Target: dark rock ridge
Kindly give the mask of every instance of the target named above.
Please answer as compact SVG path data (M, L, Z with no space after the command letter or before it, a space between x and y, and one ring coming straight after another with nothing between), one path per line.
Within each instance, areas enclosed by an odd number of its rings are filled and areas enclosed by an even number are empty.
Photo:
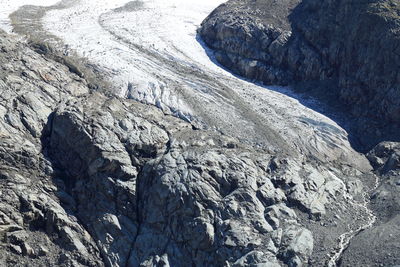
M393 0L346 0L342 1L320 0L286 0L282 1L268 0L249 0L243 1L231 0L217 8L202 24L199 34L208 46L215 50L215 58L223 65L237 74L269 84L283 85L319 81L313 84L322 95L334 94L334 98L342 100L355 120L353 130L360 138L365 148L369 148L382 140L399 140L400 104L400 74L399 70L400 54L400 4Z
M165 114L157 108L130 100L111 97L91 90L88 82L65 66L35 52L26 44L0 33L0 223L0 266L265 266L324 266L338 245L336 237L354 227L365 225L368 213L359 207L365 202L364 195L373 185L373 176L347 164L336 162L322 162L303 156L288 156L282 153L261 150L242 144L238 140L213 131L197 130L189 123Z
M102 266L102 261L98 247L95 241L69 210L64 208L60 199L73 200L57 189L63 183L56 174L49 159L43 150L41 139L50 115L61 100L67 97L76 97L88 93L87 83L79 77L70 73L67 67L48 60L30 49L24 44L16 41L0 32L0 152L0 200L0 229L1 237L0 266L55 266L59 265L70 266Z

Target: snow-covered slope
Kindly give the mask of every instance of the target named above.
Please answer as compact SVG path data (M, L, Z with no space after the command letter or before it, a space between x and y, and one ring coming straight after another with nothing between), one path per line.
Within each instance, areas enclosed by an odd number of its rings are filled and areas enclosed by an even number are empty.
M49 10L43 19L44 30L62 39L67 46L99 67L112 82L118 95L132 98L155 105L188 120L194 120L200 125L217 129L246 141L289 153L302 154L310 154L322 160L342 160L364 166L365 160L351 148L345 131L332 120L309 108L313 104L292 93L289 88L267 88L242 80L216 65L209 52L198 39L196 31L203 19L216 7L225 1L219 0L196 1L192 0L153 0L135 1L117 0L113 1L99 0L79 0L68 4L66 8Z
M210 65L210 61L207 57L203 48L196 40L196 30L201 22L216 6L225 1L204 1L200 3L193 1L132 1L119 0L115 1L82 1L68 9L51 11L43 20L48 31L63 38L68 45L96 63L109 73L120 95L127 96L165 108L171 108L182 116L189 116L192 112L179 95L166 81L157 76L162 75L171 77L176 76L176 69L167 70L160 61L165 60L182 64L189 68L195 67L191 61L198 58L204 66ZM214 71L220 70L215 65L211 64Z
M9 33L13 32L12 31L11 20L10 22L9 16L11 13L15 11L22 6L26 5L45 6L50 6L55 4L61 0L1 0L0 3L1 8L0 9L0 29L2 29Z

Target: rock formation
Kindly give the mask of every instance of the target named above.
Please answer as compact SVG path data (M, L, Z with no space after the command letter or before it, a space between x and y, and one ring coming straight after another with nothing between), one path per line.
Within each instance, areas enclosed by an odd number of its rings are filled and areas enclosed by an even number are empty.
M368 150L380 141L391 140L399 141L399 71L398 67L399 57L398 49L400 24L399 5L396 1L388 0L358 1L322 1L318 0L276 1L263 0L251 1L239 1L231 0L217 8L203 23L199 33L208 46L214 49L215 58L225 67L242 76L268 84L297 85L310 93L327 98L330 104L340 101L340 109L346 110L348 118L351 122L350 130L361 140L361 150ZM400 183L398 179L399 157L399 144L394 142L382 142L375 146L367 155L381 181L377 180L370 198L373 210L371 228L351 230L353 237L342 235L341 244L350 244L338 261L341 266L393 266L400 263L397 252L399 244L398 214L399 206L398 192Z
M0 39L1 84L0 157L1 196L0 227L3 239L0 254L1 265L60 266L219 266L300 266L306 264L324 265L338 246L335 237L348 231L348 227L360 227L368 222L368 212L359 206L364 204L363 193L373 187L373 177L364 169L338 162L324 162L304 156L296 156L254 148L228 136L212 131L198 130L189 123L166 114L154 107L131 100L115 98L93 91L85 80L67 67L33 51L28 45L2 33Z
M83 95L89 92L84 80L70 73L67 67L48 60L39 54L28 48L26 44L20 43L1 32L0 41L0 53L1 77L0 81L1 95L0 145L1 207L1 225L2 247L0 255L0 265L5 266L41 266L53 266L57 265L74 266L84 265L89 266L97 266L102 264L100 253L95 241L69 210L64 208L61 198L65 201L72 200L59 189L64 183L56 173L49 158L43 149L42 138L46 131L49 119L56 106L65 98Z
M86 69L75 65L78 60L62 56L40 41L28 42L0 32L0 246L0 266L279 266L371 266L400 264L399 250L400 168L400 144L395 142L380 142L365 157L351 150L344 136L341 144L330 138L331 124L303 119L303 124L316 124L329 142L321 143L316 139L288 138L296 153L286 149L272 149L247 142L212 129L199 129L196 124L180 119L161 109L129 99L115 97L108 89L107 78L101 79L101 72L87 73ZM344 100L356 119L355 127L367 146L391 136L396 140L399 117L398 32L398 4L392 0L376 1L281 0L231 0L218 8L205 20L199 33L207 44L214 49L216 59L227 68L245 77L273 84L316 83L319 91L329 84L334 96ZM263 135L267 140L261 140L279 147L284 137L275 135ZM314 144L295 143L299 140L313 140Z
M364 149L369 149L382 140L397 140L400 120L400 79L398 65L400 61L398 47L399 42L400 8L397 1L389 0L358 1L352 0L341 1L299 0L271 1L273 0L241 1L231 0L217 8L203 23L199 33L208 46L214 49L216 59L227 68L242 76L269 84L286 84L311 83L313 88L325 97L333 93L333 98L328 102L341 101L353 119L351 130L360 138Z
M398 241L400 236L399 222L400 198L400 171L399 166L400 144L392 142L382 142L372 150L367 155L379 175L381 175L381 182L378 187L371 196L371 201L374 212L377 216L378 220L374 227L359 234L351 243L348 250L344 253L342 261L343 266L354 265L376 266L382 263L387 266L394 266L400 262L397 252L400 246Z

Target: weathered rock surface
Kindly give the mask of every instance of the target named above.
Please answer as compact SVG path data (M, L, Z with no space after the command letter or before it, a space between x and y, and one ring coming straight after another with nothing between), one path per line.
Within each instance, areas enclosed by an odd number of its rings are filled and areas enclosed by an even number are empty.
M0 91L0 118L0 197L1 201L0 214L1 219L0 226L2 244L0 256L0 265L5 266L38 266L42 265L49 266L59 265L70 266L103 266L96 243L75 216L65 209L57 196L57 176L53 169L52 165L42 150L41 137L51 113L61 100L67 96L78 96L89 92L84 80L69 72L65 66L49 61L31 50L24 44L7 37L0 32Z
M313 82L312 87L325 97L332 94L331 102L341 100L354 120L351 130L360 137L364 147L370 148L380 141L387 140L399 140L400 106L400 78L398 64L400 60L398 50L400 22L398 1L389 0L348 0L344 1L296 0L274 1L270 0L244 1L231 0L217 8L203 23L199 33L208 46L214 49L216 59L223 65L237 74L269 84L295 84L301 82Z
M400 232L400 218L399 214L400 208L400 166L399 162L400 148L400 144L392 142L382 142L367 154L377 173L381 175L381 182L371 197L372 207L379 220L377 222L375 227L362 232L354 239L345 253L342 260L343 266L351 266L358 264L365 266L395 266L400 264L400 260L398 253L400 246L399 242Z
M267 1L229 1L219 7L205 19L199 32L205 43L215 50L216 59L223 65L237 73L248 78L262 81L271 84L278 84L287 85L293 78L293 71L283 66L287 56L286 47L291 35L291 27L288 17L292 8L296 7L300 0L290 0L280 1L278 5L275 1Z
M108 266L128 266L167 264L174 266L220 266L226 264L237 266L246 266L250 264L274 264L278 266L280 262L307 262L313 251L314 242L311 231L305 229L296 213L300 209L319 218L325 214L325 207L331 199L340 199L344 189L343 182L324 168L316 169L313 165L292 160L280 159L261 151L255 152L240 144L234 139L210 132L194 131L191 125L173 117L163 115L159 110L132 101L112 99L97 94L70 100L58 107L52 119L49 147L51 156L66 172L70 186L67 190L75 200L77 215L97 241ZM304 163L303 169L297 166Z
M0 230L1 234L0 265L35 266L283 266L322 265L329 259L328 253L338 244L334 238L346 231L349 224L356 226L364 223L365 214L357 205L359 197L370 187L370 177L351 166L335 162L322 163L315 159L256 149L217 132L197 130L189 123L163 113L157 108L130 100L108 97L96 92L90 92L88 83L65 66L54 62L31 50L23 43L0 34L0 86L1 94L0 111L2 115L0 121Z

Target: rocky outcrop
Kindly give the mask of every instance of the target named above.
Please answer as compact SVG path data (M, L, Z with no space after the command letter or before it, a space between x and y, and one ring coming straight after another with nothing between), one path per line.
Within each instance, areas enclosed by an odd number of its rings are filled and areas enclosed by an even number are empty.
M272 1L268 0L250 1L239 1L231 0L217 8L203 23L199 33L207 45L214 49L216 59L223 65L237 74L269 84L283 85L317 81L321 83L313 83L313 87L327 95L334 93L332 101L341 99L356 122L352 130L360 137L364 147L371 147L380 141L390 139L398 140L400 105L398 60L400 60L398 50L400 19L398 2L391 0L358 1L352 0L341 1L299 0Z
M0 252L0 265L123 266L280 266L323 265L329 258L327 252L338 246L335 237L347 231L348 224L355 227L364 224L365 212L359 208L359 199L369 186L370 177L352 166L335 162L322 162L305 156L290 156L241 144L238 140L213 131L197 130L189 123L165 114L157 108L131 100L108 97L98 92L90 91L88 83L67 67L51 60L29 49L27 45L2 34L0 40L1 79L0 126L0 230L2 238Z
M357 197L365 190L360 182L360 173L339 165L336 169L300 158L295 158L252 148L241 144L237 140L214 132L194 130L190 124L164 114L155 108L132 101L105 97L97 93L78 98L71 98L58 106L50 122L47 150L56 167L65 172L63 195L68 195L75 204L72 209L99 246L104 260L108 266L150 266L161 264L176 266L192 265L197 266L219 266L224 265L245 266L252 264L297 265L307 263L315 253L316 262L325 262L325 254L321 255L326 248L318 246L315 250L313 234L310 229L333 236L350 224L355 227L363 222L363 212L356 204ZM309 225L310 221L330 221L338 214L343 218L330 225ZM336 245L328 242L327 247Z
M374 215L370 215L370 224L375 227L362 230L350 227L349 236L353 235L346 250L337 257L342 266L382 266L399 264L398 249L399 221L399 144L394 142L383 142L374 147L379 142L385 140L399 141L399 129L400 85L398 63L400 59L398 51L400 22L400 6L396 1L388 0L358 1L323 1L319 0L277 1L262 0L254 1L239 1L231 0L217 8L203 23L199 33L206 44L214 50L215 59L230 70L249 79L261 81L267 84L276 84L283 85L294 84L298 87L315 87L307 92L328 100L331 104L340 101L339 105L351 122L349 130L361 140L361 149L369 150L373 148L367 155L379 178L371 188L375 188L370 198Z
M69 72L65 66L49 61L31 50L26 45L0 33L0 92L0 178L0 197L1 201L0 214L0 230L1 236L0 265L5 266L17 265L44 266L62 265L67 266L103 266L99 251L95 242L73 214L66 209L60 200L64 199L58 191L57 186L62 183L47 156L42 150L41 137L46 128L49 116L61 100L67 96L79 96L88 92L88 88L84 80Z
M280 159L261 151L256 152L232 139L212 132L194 131L191 125L173 117L163 115L159 110L131 101L111 99L96 94L83 98L70 100L59 106L52 119L49 146L50 154L59 167L66 171L66 183L70 185L63 194L72 196L77 216L95 239L108 266L130 266L166 264L173 266L193 265L198 266L220 266L228 263L237 266L266 263L278 265L282 262L291 264L307 262L313 252L314 240L311 232L304 227L296 212L303 211L319 219L326 214L325 206L334 199L341 199L345 185L340 179L324 168L316 169L312 163L300 168L297 159Z
M313 244L312 234L296 222L296 213L285 205L286 194L272 184L267 173L271 156L253 155L234 140L206 132L194 131L189 124L172 117L166 117L159 111L132 101L123 101L95 95L83 100L74 100L58 108L53 118L49 145L51 152L73 181L69 190L76 201L77 214L97 241L108 266L130 266L166 264L173 266L193 265L197 266L214 265L223 265L226 261L243 267L248 262L260 263L275 262L278 266L277 251L291 250L291 254L286 256L288 260L298 256L298 261L307 261L312 252ZM280 236L274 242L271 235L288 234L283 244ZM287 225L279 222L285 218L294 220ZM288 232L298 233L299 237L294 240ZM264 205L257 195L261 195ZM262 184L263 190L257 191Z
M278 5L273 1L262 1L230 1L220 6L209 15L204 21L198 32L207 45L214 49L216 59L224 66L238 74L248 78L266 82L264 83L286 85L294 79L292 70L285 66L287 59L287 46L292 33L290 24L288 17L292 8L296 7L300 0L290 0L280 1Z
M344 266L358 265L371 266L395 266L400 264L400 259L398 255L400 231L399 227L400 219L399 213L400 209L400 166L399 162L400 148L400 144L392 142L382 142L367 154L377 173L381 175L381 181L376 189L371 196L372 207L378 218L376 225L372 228L362 232L352 241L349 247L343 255L342 262Z

